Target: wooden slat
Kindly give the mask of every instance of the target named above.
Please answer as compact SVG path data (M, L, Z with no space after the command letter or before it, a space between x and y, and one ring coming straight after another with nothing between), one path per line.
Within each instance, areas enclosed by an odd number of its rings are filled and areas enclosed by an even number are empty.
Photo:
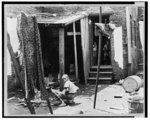
M89 50L90 54L90 64L92 67L93 63L93 29L92 20L91 23L89 25L89 34L90 48L90 52Z
M84 44L85 40L85 18L84 18L80 20L80 24L81 34L81 43L82 47L83 59L83 64L84 74L84 78L86 75L86 68L85 55L85 48ZM87 84L86 77L85 79L85 84Z
M62 24L65 26L66 26L72 23L85 17L87 15L78 15L74 16L68 17L67 18L60 20L54 23L57 24L55 23L59 24L57 23Z
M64 36L65 38L64 33L64 28L60 28L59 31L59 69L60 77L64 74L65 70L65 48L64 45L65 43ZM61 79L60 81L60 89L64 88L63 87L63 83Z
M69 36L73 36L74 34L73 32L67 32L68 37ZM75 32L75 36L76 35L81 35L81 33L79 32Z
M86 36L85 43L85 48L86 46L85 53L86 51L85 55L86 53L86 60L85 58L86 62L85 60L86 64L86 75L85 79L87 82L88 76L88 75L90 68L90 50L89 52L90 47L89 36L89 24L88 17L86 17L85 20L86 29L84 30L86 30L85 35Z
M127 32L127 36L128 40L127 38L128 42L127 41L128 44L128 63L131 63L131 33L130 20L130 16L129 9L130 8L126 7L126 18Z
M76 31L75 26L75 22L73 22L73 27L74 41L74 45L75 59L75 65L76 73L75 71L76 75L76 80L78 81L79 80L78 77L78 68L77 55L77 50L76 37L75 33Z
M112 69L112 66L110 65L101 65L100 68L103 69ZM91 66L91 68L93 68L97 69L97 66Z

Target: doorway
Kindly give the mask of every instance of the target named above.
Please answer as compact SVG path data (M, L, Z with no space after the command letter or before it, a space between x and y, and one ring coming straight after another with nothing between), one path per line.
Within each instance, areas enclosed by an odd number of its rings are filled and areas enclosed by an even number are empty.
M90 18L92 22L92 30L93 28L92 34L93 38L92 36L93 39L91 43L92 43L91 48L92 48L91 51L92 55L91 53L91 65L93 66L97 66L98 64L98 59L99 43L99 32L97 32L95 27L95 23L99 23L99 17L98 15L96 16L91 16ZM102 34L101 41L101 65L111 65L111 50L110 39L106 36ZM109 23L109 15L103 15L102 18L102 23L106 23L105 24Z
M45 24L39 24L39 28L41 40L42 57L43 61L44 75L44 77L55 78L59 77L58 76L59 70L59 36L58 32L59 33L57 28L48 26L45 26Z

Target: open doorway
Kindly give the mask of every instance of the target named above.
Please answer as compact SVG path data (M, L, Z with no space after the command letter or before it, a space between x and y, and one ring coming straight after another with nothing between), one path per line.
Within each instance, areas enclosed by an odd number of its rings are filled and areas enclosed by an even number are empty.
M95 27L95 23L99 23L99 18L98 14L96 17L96 15L92 16L91 14L90 18L92 22L93 32L92 30L93 34L92 32L93 37L92 48L93 48L92 50L92 54L91 58L92 56L91 60L92 58L91 62L92 61L91 65L96 66L98 65L98 59L99 43L99 35L100 33L96 31ZM111 56L110 52L111 54L110 49L111 51L110 39L106 36L102 34L100 35L102 35L101 40L101 65L110 65L111 63ZM105 15L103 15L102 18L102 23L106 24L109 23L109 16Z
M59 34L58 29L48 26L45 26L45 24L39 24L39 28L41 40L42 57L43 61L44 75L45 78L48 78L48 81L51 81L56 78L56 79L58 78L59 68Z
M101 64L104 65L110 65L111 64L111 60L110 47L110 41L106 36L102 36L102 42L101 55Z
M106 36L102 36L101 43L101 65L110 65L111 63L111 55L110 52L111 54L110 50L110 46L111 48L110 43L110 38L109 40ZM93 41L93 65L95 65L95 67L98 63L98 58L99 44L99 37L95 37L95 39Z

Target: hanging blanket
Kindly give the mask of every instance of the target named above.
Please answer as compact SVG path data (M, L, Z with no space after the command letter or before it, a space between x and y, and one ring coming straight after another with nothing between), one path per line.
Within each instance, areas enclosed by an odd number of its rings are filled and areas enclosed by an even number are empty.
M113 30L115 29L115 25L110 23L105 25L106 24L100 23L95 23L95 26L99 29L95 29L98 31L103 35L109 38L110 38L111 35Z
M31 93L35 94L34 91L34 89L39 87L41 91L42 95L44 98L47 97L46 90L44 87L44 78L43 67L42 56L41 47L40 36L37 22L35 16L28 16L22 12L20 16L18 16L17 21L17 31L20 43L20 50L22 54L23 71L26 71L26 75L27 79L28 89L29 89Z

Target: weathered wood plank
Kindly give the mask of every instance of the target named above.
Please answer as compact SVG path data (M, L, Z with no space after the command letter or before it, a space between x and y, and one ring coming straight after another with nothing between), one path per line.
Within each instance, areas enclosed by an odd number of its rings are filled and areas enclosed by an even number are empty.
M59 69L60 77L64 74L65 70L65 47L64 46L65 42L64 38L65 40L64 36L65 38L64 33L64 28L60 28L59 31ZM63 85L63 83L61 79L60 81L60 89L62 89Z
M74 42L74 46L75 60L75 65L76 73L75 71L76 75L76 80L78 81L79 80L78 77L78 68L77 55L77 48L76 37L75 33L76 31L75 26L75 22L73 22L73 30Z
M80 24L81 34L81 42L82 46L83 58L83 62L84 74L85 80L85 84L87 84L86 75L86 69L87 71L86 67L87 69L86 62L86 51L85 53L86 49L85 47L86 35L85 37L86 32L85 34L86 31L85 18L84 18L80 20Z
M55 22L56 25L56 23L59 24L64 24L62 25L66 26L72 23L85 17L87 15L77 15L75 16L71 16L61 20Z
M130 8L126 7L126 18L127 32L127 36L128 40L127 38L128 42L127 41L128 44L128 63L131 63L131 31L130 20L130 16L129 9Z
M92 21L90 21L89 28L89 34L90 48L90 52L89 50L90 54L90 64L92 67L93 63L93 28Z
M69 36L73 36L75 34L72 32L67 32L68 37ZM81 33L80 32L76 32L75 35L81 35Z

